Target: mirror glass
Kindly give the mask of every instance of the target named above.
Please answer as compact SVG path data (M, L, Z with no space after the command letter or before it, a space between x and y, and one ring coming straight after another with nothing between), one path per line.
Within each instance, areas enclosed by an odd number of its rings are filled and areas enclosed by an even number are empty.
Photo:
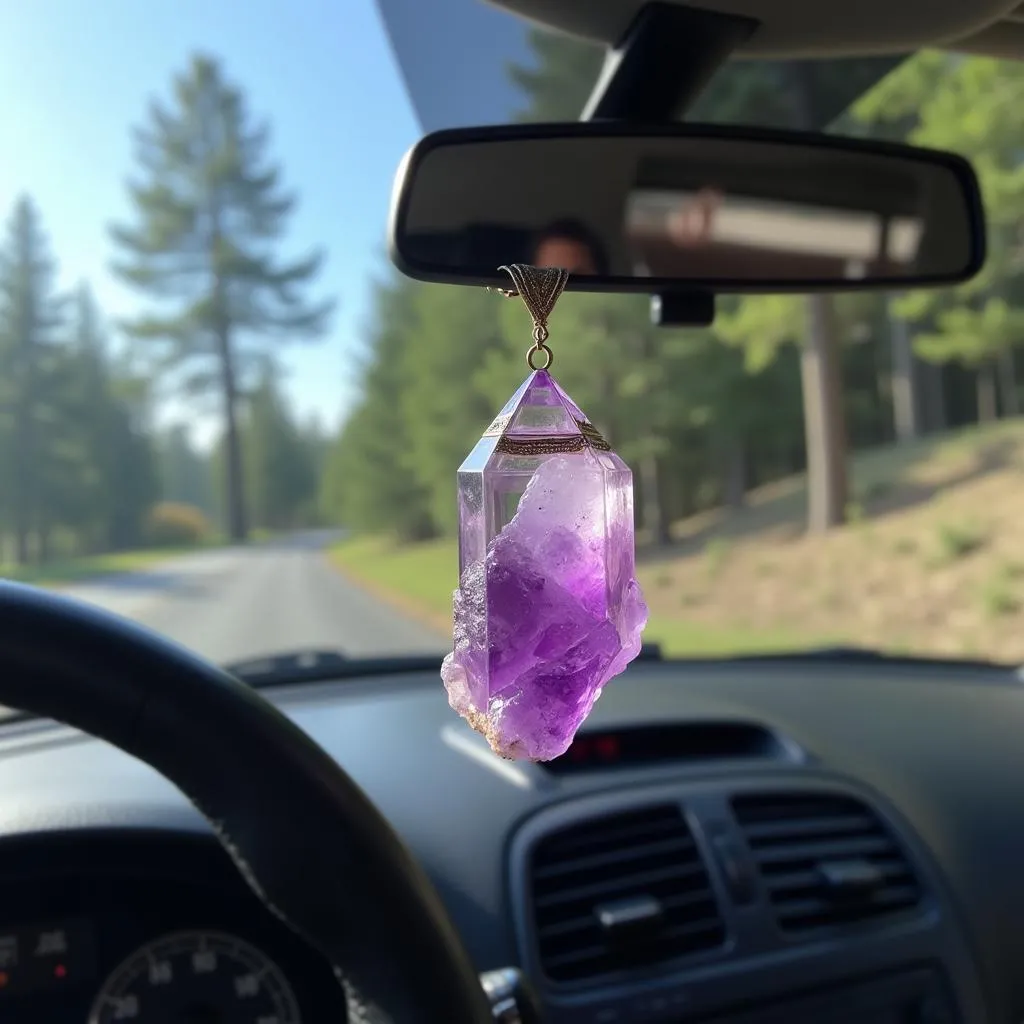
M827 139L702 136L597 134L542 137L472 138L468 131L429 136L409 157L398 190L392 228L394 261L411 276L432 280L498 280L497 265L514 262L566 267L580 289L608 284L656 291L660 282L710 286L717 290L863 286L896 287L910 283L949 282L969 277L981 264L983 240L974 175L959 158L901 147L888 150L870 142L839 145Z

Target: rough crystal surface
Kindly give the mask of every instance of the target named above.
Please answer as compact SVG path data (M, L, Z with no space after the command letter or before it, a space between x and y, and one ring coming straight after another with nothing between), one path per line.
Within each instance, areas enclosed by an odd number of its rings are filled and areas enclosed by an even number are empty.
M546 446L561 449L533 455L529 446L499 443L500 438L582 438L583 415L545 371L538 371L523 385L460 470L460 584L454 595L454 648L441 666L451 706L487 738L494 752L511 759L548 760L565 752L605 685L638 655L648 612L635 575L632 482L628 467L612 452L570 442Z

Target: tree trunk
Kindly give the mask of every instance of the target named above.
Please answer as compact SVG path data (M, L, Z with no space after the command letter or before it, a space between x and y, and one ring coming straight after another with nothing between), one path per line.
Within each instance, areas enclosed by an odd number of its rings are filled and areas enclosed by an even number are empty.
M998 373L1000 396L1003 415L1009 417L1017 417L1020 413L1020 406L1016 378L1015 354L1012 347L1006 347L999 353L998 362Z
M224 393L225 440L226 450L226 502L229 538L235 542L245 542L248 532L246 517L243 464L242 459L241 440L237 419L237 394L233 387L225 386Z
M217 256L220 246L220 215L215 201L211 200L211 217L213 229L210 241L210 250L213 272L212 289L214 330L220 370L225 433L225 510L229 540L244 544L248 534L245 485L241 441L237 419L237 382L225 283L217 268Z
M807 298L808 331L801 357L801 372L805 420L805 441L807 454L808 508L808 528L810 532L821 532L844 522L847 499L846 432L842 405L841 356L835 328L832 297L822 294L813 294ZM795 127L815 130L813 83L810 79L809 63L795 60L790 66L790 91Z
M980 365L977 371L976 388L979 423L987 423L994 422L997 417L997 393L995 368L991 362Z
M919 367L922 378L922 397L924 429L931 432L940 432L946 429L948 423L942 366L927 362L920 362Z
M652 543L663 545L670 542L669 526L663 513L660 492L659 470L657 457L649 453L641 458L638 465L641 488L643 516L643 527Z
M248 536L241 441L237 418L237 387L229 327L221 319L217 332L217 342L221 373L222 395L225 430L225 489L227 525L230 541L243 543Z
M48 563L51 558L51 551L52 547L51 540L52 534L50 524L45 521L41 521L38 528L37 545L37 560L39 564L43 565Z
M748 468L745 447L741 438L732 437L726 440L721 449L721 461L724 504L730 509L737 510L744 506L747 487Z
M916 438L922 433L921 414L917 383L917 368L913 353L909 329L906 321L895 317L890 312L889 317L892 364L892 387L895 434L897 441L903 442Z
M643 491L643 525L651 541L661 547L671 544L671 526L662 486L663 466L655 453L642 457L639 465ZM646 364L656 358L650 333L646 331L628 340L627 349L636 353L638 358ZM615 337L615 323L605 321L605 333L610 339ZM615 383L612 377L606 376L605 381L610 397L615 393ZM656 435L656 426L648 421L641 428L650 436Z
M801 356L801 372L805 418L805 437L807 460L808 530L813 533L822 532L844 522L847 502L846 432L844 419L839 346L835 330L831 296L816 294L807 298L807 335Z
M12 515L15 543L15 559L18 566L26 566L30 558L29 542L30 524L29 494L31 470L28 465L29 458L23 425L20 421L15 428L14 476L13 485L11 489Z
M35 485L37 468L35 464L35 435L31 404L34 400L35 376L31 362L33 354L29 350L30 343L22 341L20 354L26 365L23 373L18 375L17 386L21 388L21 394L16 397L14 432L14 479L10 491L12 506L12 521L14 530L16 563L20 566L29 565L31 558L31 531L36 510Z

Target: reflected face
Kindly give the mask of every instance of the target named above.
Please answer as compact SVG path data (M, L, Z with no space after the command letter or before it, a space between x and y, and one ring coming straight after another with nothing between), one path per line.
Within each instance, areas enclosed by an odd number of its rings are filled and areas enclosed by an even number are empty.
M593 255L588 247L578 240L556 236L544 239L538 246L534 256L535 265L541 267L557 267L562 268L573 274L596 275L597 271Z

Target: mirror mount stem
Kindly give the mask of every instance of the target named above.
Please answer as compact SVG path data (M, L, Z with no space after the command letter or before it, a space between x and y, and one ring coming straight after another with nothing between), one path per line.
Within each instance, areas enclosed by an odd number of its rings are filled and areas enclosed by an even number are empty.
M655 0L642 8L618 45L607 53L602 71L581 115L581 121L619 120L651 124L677 121L705 87L712 76L736 48L750 37L759 26L757 21L744 17L722 14Z
M652 296L650 309L651 321L655 326L672 328L689 327L710 327L715 319L715 295L706 291L681 290L660 293Z
M607 52L602 70L581 115L580 121L620 120L652 124L679 121L730 54L756 31L760 24L753 19L707 11L658 0L652 0L641 9L617 46ZM650 313L652 323L661 327L709 327L715 318L715 294L704 291L674 291L651 296Z

